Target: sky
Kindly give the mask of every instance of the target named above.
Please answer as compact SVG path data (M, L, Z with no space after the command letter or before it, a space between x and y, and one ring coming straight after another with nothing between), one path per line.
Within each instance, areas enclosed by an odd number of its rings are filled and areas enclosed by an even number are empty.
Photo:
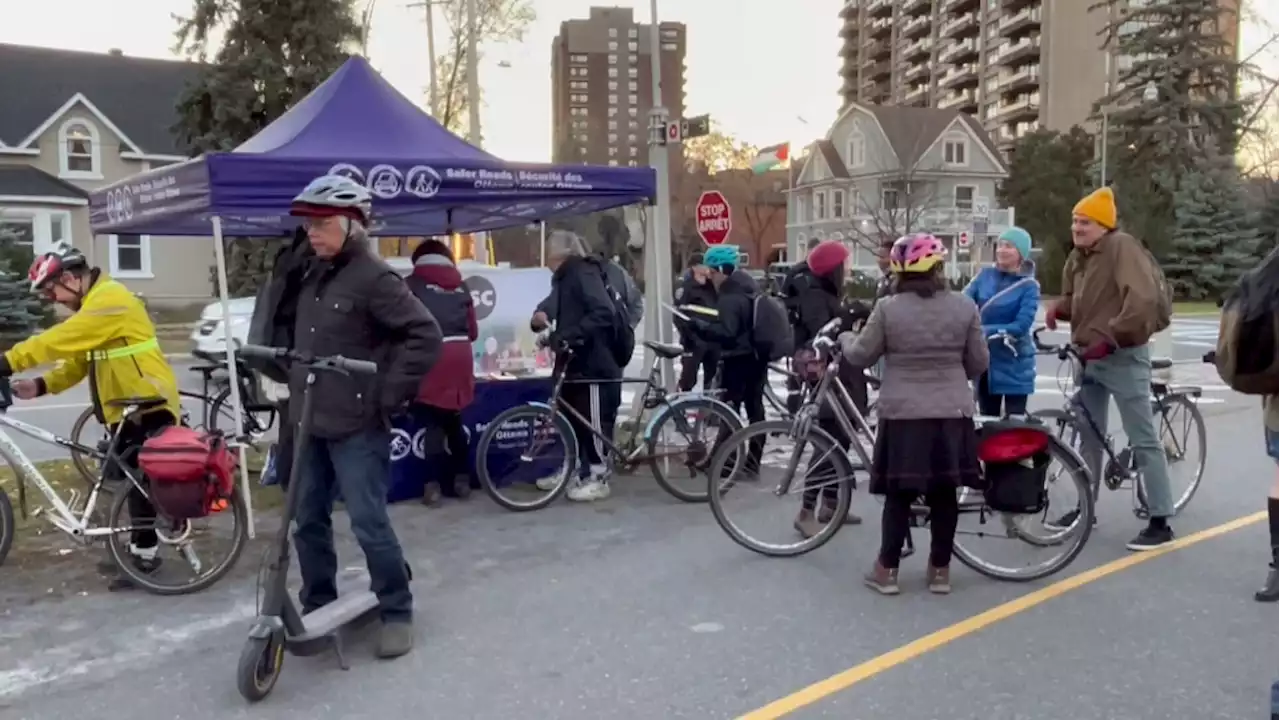
M823 136L839 109L838 11L844 0L659 0L659 20L685 22L688 32L686 107L690 115L710 114L725 132L760 147L786 141L801 143ZM648 0L533 0L538 17L521 44L483 48L480 78L485 100L481 117L486 150L509 160L549 161L551 152L551 45L562 20L586 17L592 4L635 8L637 21L649 22ZM133 56L170 57L175 25L171 15L188 11L190 0L43 0L36 2L1 0L0 42L104 52L115 47ZM425 105L427 66L425 10L405 0L378 0L369 50L370 61L406 96ZM1266 28L1245 26L1241 44L1245 53L1271 35ZM1272 28L1280 27L1275 0L1257 0L1256 6ZM1277 74L1275 45L1261 60L1273 77ZM437 15L437 39L443 42L443 23Z

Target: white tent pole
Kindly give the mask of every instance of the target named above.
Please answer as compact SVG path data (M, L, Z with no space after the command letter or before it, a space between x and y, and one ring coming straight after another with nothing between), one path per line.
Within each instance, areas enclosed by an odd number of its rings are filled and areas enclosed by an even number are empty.
M221 218L214 215L212 222L218 290L223 316L224 339L227 352L227 368L230 385L230 395L233 408L234 432L235 436L239 436L244 426L242 401L234 351L236 347L231 328L231 314L228 281ZM247 509L247 526L248 536L251 540L256 537L256 531L253 511L245 443L238 441L239 463L243 498Z
M545 221L540 221L540 266L545 268L546 266L547 234Z

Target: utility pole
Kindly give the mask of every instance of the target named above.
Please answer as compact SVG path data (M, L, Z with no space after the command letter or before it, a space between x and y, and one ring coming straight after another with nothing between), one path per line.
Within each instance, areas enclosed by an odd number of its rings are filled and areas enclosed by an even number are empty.
M437 60L434 36L434 6L439 0L425 0L421 2L411 3L406 7L423 7L425 12L427 35L427 47L429 58L428 68L429 72L428 103L428 111L431 116L438 119L439 105L439 90Z
M657 0L650 0L651 23L650 32L650 54L653 96L653 107L649 114L649 162L655 172L657 197L649 224L651 229L645 254L646 301L645 324L645 338L668 344L672 344L672 323L662 305L672 302L671 284L673 280L671 254L671 242L669 160L666 138L666 127L669 120L668 110L663 105L661 70L661 47ZM674 361L664 359L661 370L663 385L669 390L674 388ZM650 367L654 359L652 350L645 349L645 364Z
M469 115L468 127L469 131L469 142L476 147L481 146L480 89L478 71L478 41L477 0L465 0L467 19L467 43L466 54L468 90L467 92ZM476 261L485 264L489 263L488 233L473 233L474 254Z

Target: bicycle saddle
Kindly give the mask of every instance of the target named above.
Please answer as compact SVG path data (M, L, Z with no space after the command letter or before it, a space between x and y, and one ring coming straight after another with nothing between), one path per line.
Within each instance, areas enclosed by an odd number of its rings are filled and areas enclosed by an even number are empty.
M140 411L144 411L164 406L169 402L166 398L158 396L153 396L149 397L138 397L122 398L111 400L106 403L109 406L122 408L135 407Z
M651 350L657 355L665 359L674 359L683 355L684 351L683 346L672 344L667 344L651 341L644 341L643 345Z
M1174 362L1171 358L1163 357L1151 357L1151 366L1153 370L1158 370L1167 369L1173 367Z

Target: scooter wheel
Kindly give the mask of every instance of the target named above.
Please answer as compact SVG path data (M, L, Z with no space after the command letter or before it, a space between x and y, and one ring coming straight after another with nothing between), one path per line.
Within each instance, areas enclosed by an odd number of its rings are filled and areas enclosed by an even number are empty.
M283 637L274 632L269 638L249 638L246 642L239 659L237 671L237 684L239 692L247 701L254 702L262 700L272 691L279 677L283 666L285 645Z

